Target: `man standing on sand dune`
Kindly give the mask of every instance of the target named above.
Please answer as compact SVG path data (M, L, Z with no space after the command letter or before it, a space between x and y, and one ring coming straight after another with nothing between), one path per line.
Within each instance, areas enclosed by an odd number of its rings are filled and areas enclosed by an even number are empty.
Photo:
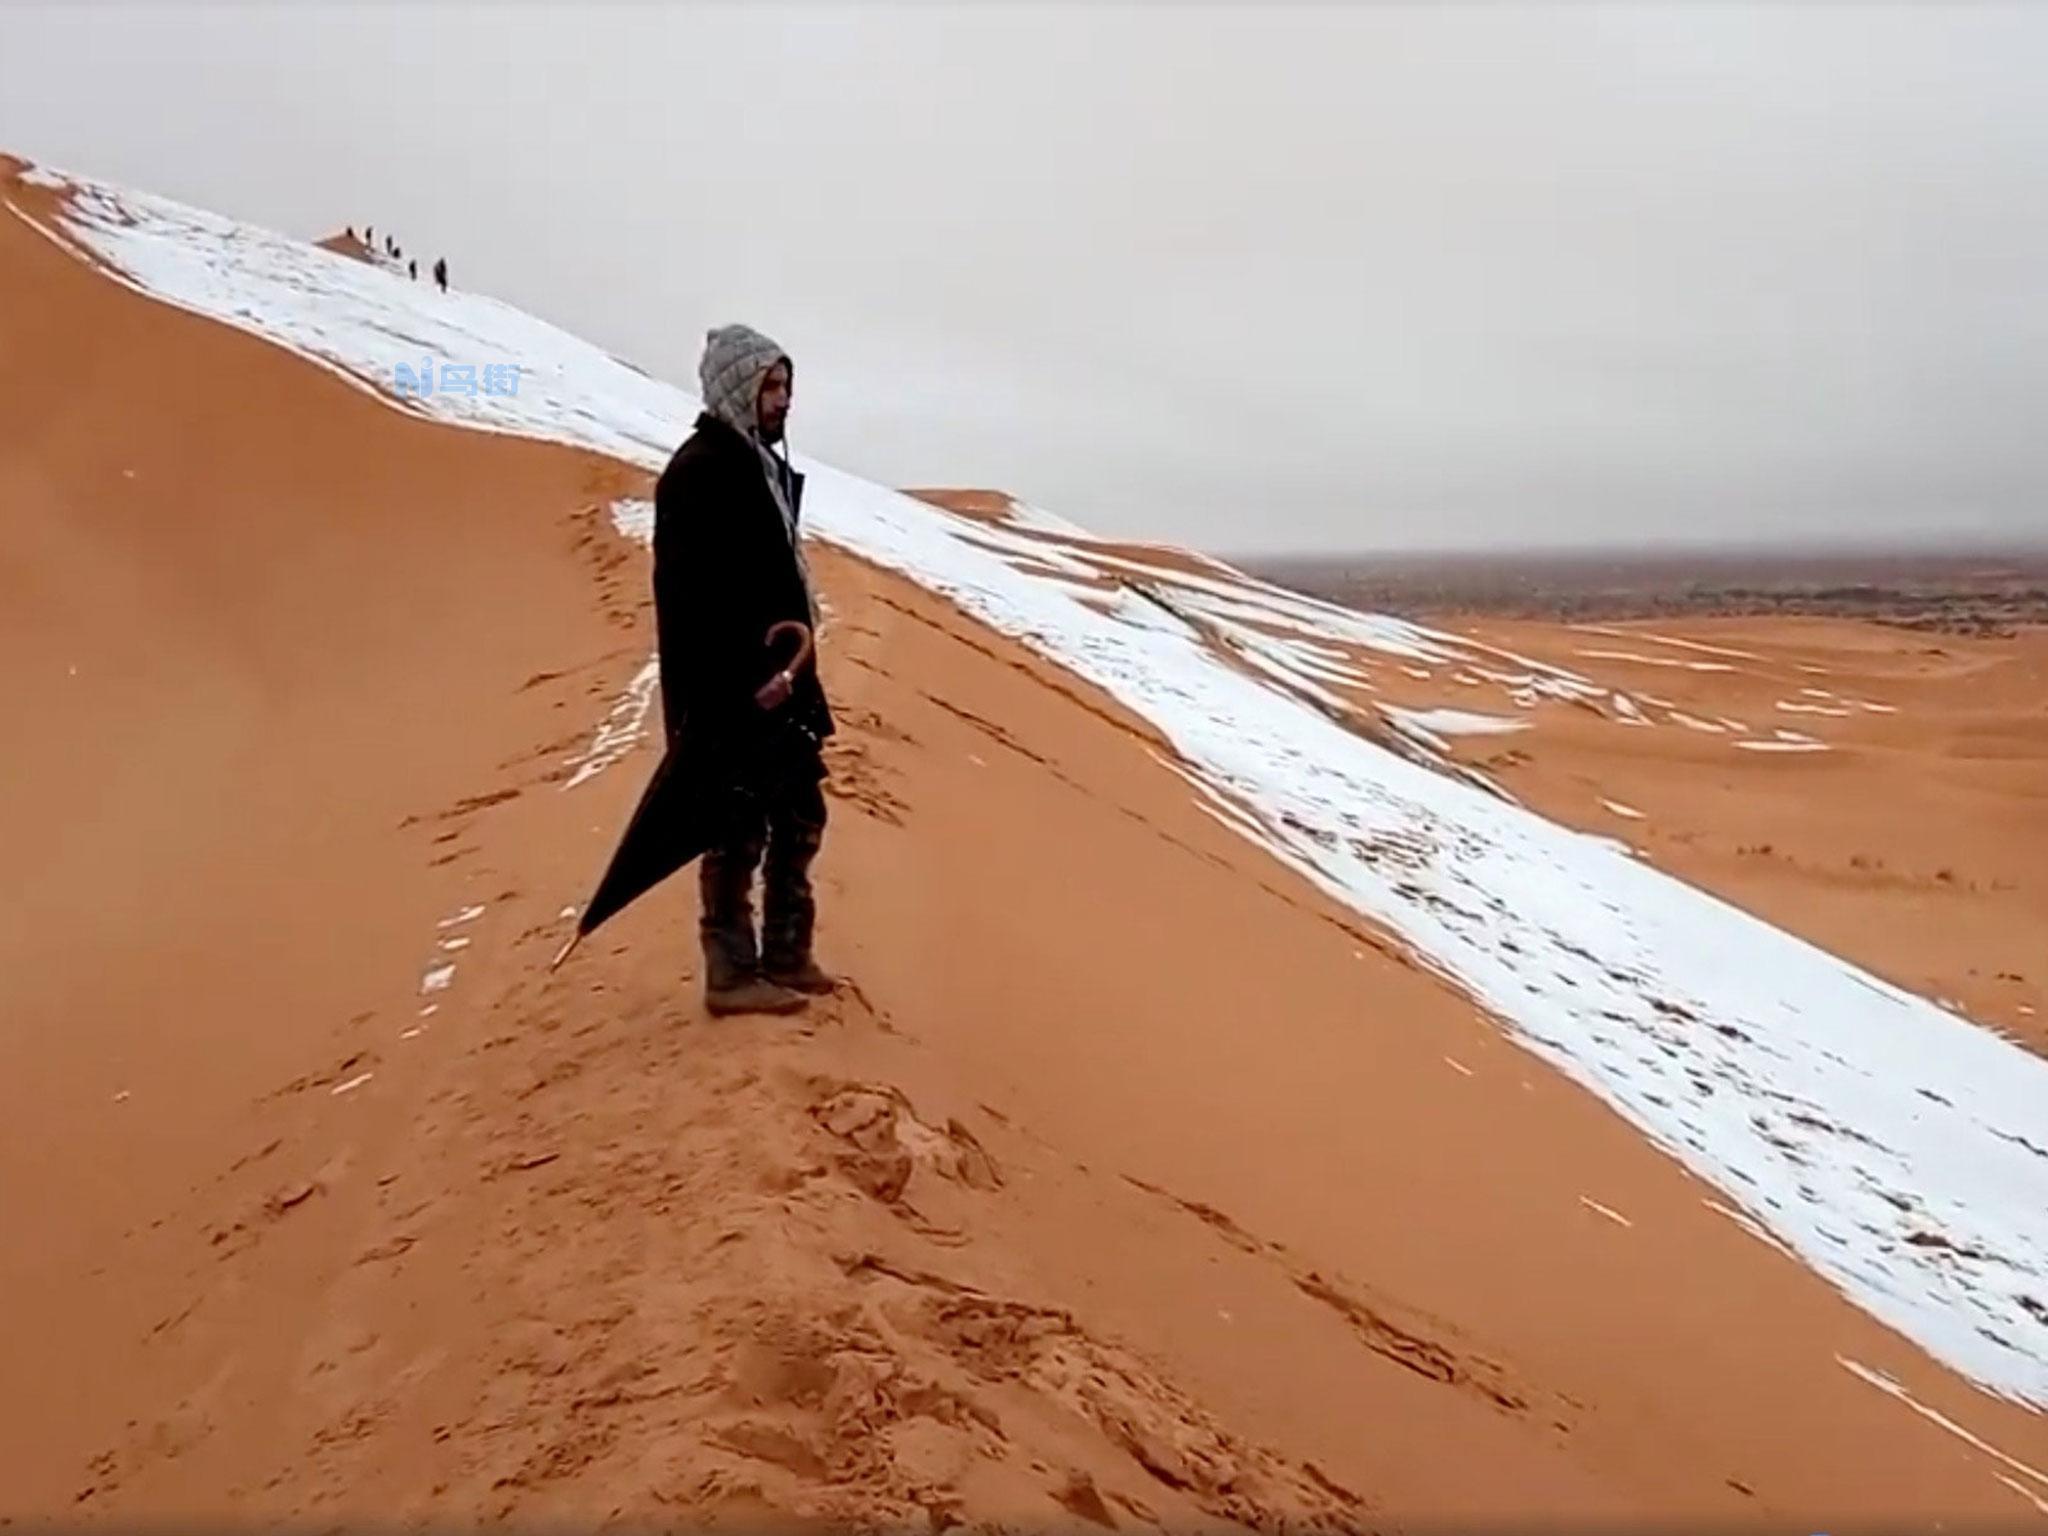
M814 902L809 873L826 825L821 742L835 727L812 659L795 668L766 643L771 626L792 622L814 630L815 611L797 526L804 479L774 447L782 442L793 389L793 361L775 342L748 327L733 324L710 331L699 368L704 410L660 477L655 495L654 584L664 721L668 734L707 767L718 803L708 808L718 831L700 866L706 1004L711 1013L795 1012L836 985L813 959ZM757 943L750 899L756 867L762 867L763 923Z

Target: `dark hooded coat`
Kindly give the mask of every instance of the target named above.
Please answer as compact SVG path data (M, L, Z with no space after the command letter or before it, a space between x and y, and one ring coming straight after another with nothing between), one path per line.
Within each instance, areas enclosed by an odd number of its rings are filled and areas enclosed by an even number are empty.
M759 334L732 327L713 334L704 369L708 406L659 479L655 495L654 588L665 750L596 892L578 919L579 936L725 838L742 814L780 795L785 784L822 778L821 744L835 726L813 658L795 676L790 697L772 712L760 709L754 694L792 659L788 640L768 648L766 631L783 620L816 626L807 574L797 539L804 478L733 421L751 419L762 373L783 355Z
M682 739L715 758L735 737L748 735L761 713L753 696L789 659L786 650L770 651L763 642L769 627L783 621L813 624L807 582L765 474L762 454L734 428L707 412L657 482L654 539L654 582L664 723L671 745ZM795 676L791 698L778 710L822 740L834 727L815 663ZM800 518L804 476L779 467L793 515Z

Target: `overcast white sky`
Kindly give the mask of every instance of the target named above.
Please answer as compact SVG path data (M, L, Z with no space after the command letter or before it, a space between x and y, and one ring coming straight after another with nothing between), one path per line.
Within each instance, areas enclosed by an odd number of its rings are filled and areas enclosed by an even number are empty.
M707 325L742 318L780 338L798 359L797 446L888 483L998 485L1096 528L1231 551L1927 537L1953 542L2048 537L2048 5L1342 5L821 5L71 4L0 14L0 147L309 236L368 221L420 256L687 384Z

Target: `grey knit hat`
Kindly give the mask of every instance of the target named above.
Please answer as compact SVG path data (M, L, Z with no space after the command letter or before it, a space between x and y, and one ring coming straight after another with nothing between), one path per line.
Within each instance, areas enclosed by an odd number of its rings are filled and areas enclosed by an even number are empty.
M698 372L704 409L749 437L757 437L759 393L764 376L779 361L788 361L788 354L772 339L746 325L732 324L709 330Z

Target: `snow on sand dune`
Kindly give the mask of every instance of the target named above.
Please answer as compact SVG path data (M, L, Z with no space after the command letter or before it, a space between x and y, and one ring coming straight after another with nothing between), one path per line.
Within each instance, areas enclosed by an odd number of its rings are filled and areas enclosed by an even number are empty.
M1226 662L1200 630L1127 588L1105 591L1036 574L1056 551L1031 528L974 525L913 499L809 462L811 527L818 536L909 577L1107 691L1160 729L1229 822L1321 888L1401 936L1423 960L1495 1012L1519 1042L1601 1097L1867 1310L1996 1393L2039 1407L2048 1397L2048 1063L1617 850L1370 743L1303 698ZM78 181L68 217L44 234L109 265L142 290L319 359L372 388L389 391L400 364L516 365L517 394L431 394L408 407L468 426L571 442L654 468L696 408L692 398L535 319L480 295L444 295L292 240L162 200Z

